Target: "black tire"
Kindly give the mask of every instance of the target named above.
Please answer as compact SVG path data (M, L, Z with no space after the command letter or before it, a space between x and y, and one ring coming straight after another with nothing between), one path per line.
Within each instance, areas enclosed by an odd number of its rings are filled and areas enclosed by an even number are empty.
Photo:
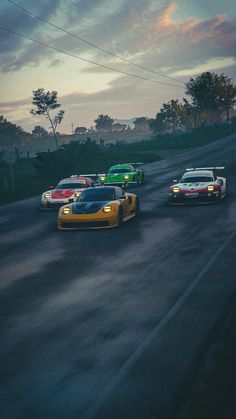
M222 201L222 195L220 190L217 200L219 203L222 203L223 199Z
M135 202L135 214L138 215L139 215L140 211L140 202L138 198L137 198Z
M226 192L225 197L226 199L229 195L228 181L227 183L226 181Z
M123 211L122 207L119 207L118 214L118 227L121 227L123 224Z

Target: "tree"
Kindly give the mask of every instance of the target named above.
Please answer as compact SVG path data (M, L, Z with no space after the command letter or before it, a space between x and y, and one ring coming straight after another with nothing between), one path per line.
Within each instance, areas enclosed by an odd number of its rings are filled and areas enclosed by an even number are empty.
M149 129L149 119L146 117L138 117L133 121L135 128L135 129L140 130L145 130Z
M184 114L183 112L182 118L182 122L186 129L196 128L197 127L198 111L196 105L193 104L195 103L191 103L185 98L183 98Z
M232 82L230 78L226 77L223 73L220 76L213 72L204 72L195 78L191 78L189 82L186 83L186 94L191 96L193 104L196 108L197 112L200 113L206 112L207 115L213 114L218 120L222 111L225 111L226 113L227 120L229 120L229 111L235 103L236 93L236 89Z
M219 110L219 112L224 111L225 111L226 115L226 120L229 122L230 119L229 114L230 109L234 109L233 108L236 102L236 86L233 85L232 80L226 76L222 73L217 78L217 95L216 99L218 104Z
M155 118L150 119L149 124L149 128L156 134L160 134L160 135L165 133L165 124L164 124L162 116L161 117L160 113L157 113Z
M127 125L125 124L118 123L114 123L113 126L113 131L119 132L123 131L127 129Z
M113 126L114 119L111 118L107 115L100 114L94 121L95 122L96 130L101 131L111 131Z
M48 132L41 126L37 125L37 127L36 125L32 131L32 134L37 137L40 137L48 135Z
M85 127L76 127L74 132L76 135L81 134L85 134L87 132L87 128Z
M24 131L21 127L14 124L13 124L3 117L3 115L0 115L0 135L13 136L20 136L26 133Z
M55 91L49 92L48 90L47 92L42 88L33 91L33 99L32 103L36 108L31 110L30 113L35 116L36 115L44 115L49 120L50 124L54 137L57 150L58 148L58 142L56 130L57 127L61 122L64 116L65 111L60 109L56 115L52 116L52 112L57 108L61 107L61 104L57 103L57 92Z
M177 100L172 100L163 104L160 112L156 114L156 119L152 120L149 125L152 130L156 133L162 133L169 129L173 131L183 127L183 123L185 111L184 105Z

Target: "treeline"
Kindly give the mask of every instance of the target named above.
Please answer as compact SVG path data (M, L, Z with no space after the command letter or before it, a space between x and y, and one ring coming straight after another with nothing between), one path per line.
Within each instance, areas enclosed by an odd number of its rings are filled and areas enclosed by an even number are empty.
M159 112L157 113L155 118L149 121L150 128L157 134L162 134L167 132L186 131L200 127L204 127L221 124L226 121L228 124L230 121L230 114L233 110L236 102L236 87L233 85L232 80L223 74L219 75L213 72L204 72L195 78L191 78L186 84L186 95L189 96L189 100L185 98L181 101L172 99L168 102L163 104Z

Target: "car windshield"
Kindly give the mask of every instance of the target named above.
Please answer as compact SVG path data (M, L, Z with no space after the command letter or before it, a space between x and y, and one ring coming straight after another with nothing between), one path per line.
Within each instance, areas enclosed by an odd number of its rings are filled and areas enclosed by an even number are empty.
M213 178L208 176L194 176L196 177L192 176L194 177L183 177L180 182L181 183L191 183L208 182L212 182L213 180Z
M115 169L111 169L107 172L111 174L128 173L132 171L131 168L113 168Z
M106 201L111 201L115 199L115 192L114 188L93 188L83 191L81 194L77 199L78 202L87 202Z
M69 189L86 188L86 183L73 182L69 183L70 182L66 183L58 184L56 187L56 189Z

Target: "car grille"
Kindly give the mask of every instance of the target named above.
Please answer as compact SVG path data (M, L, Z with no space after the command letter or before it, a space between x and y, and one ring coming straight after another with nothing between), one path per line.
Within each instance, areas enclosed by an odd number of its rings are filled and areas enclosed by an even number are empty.
M72 213L75 214L92 214L97 212L102 208L103 204L94 203L89 206L85 204L81 203L77 203L72 206Z
M109 226L109 222L107 221L98 221L94 222L65 222L61 223L61 227L64 228L76 228L80 229L89 228L102 227Z
M54 202L56 203L52 202L48 202L47 204L47 208L53 208L58 209L62 206L66 204L63 202Z

